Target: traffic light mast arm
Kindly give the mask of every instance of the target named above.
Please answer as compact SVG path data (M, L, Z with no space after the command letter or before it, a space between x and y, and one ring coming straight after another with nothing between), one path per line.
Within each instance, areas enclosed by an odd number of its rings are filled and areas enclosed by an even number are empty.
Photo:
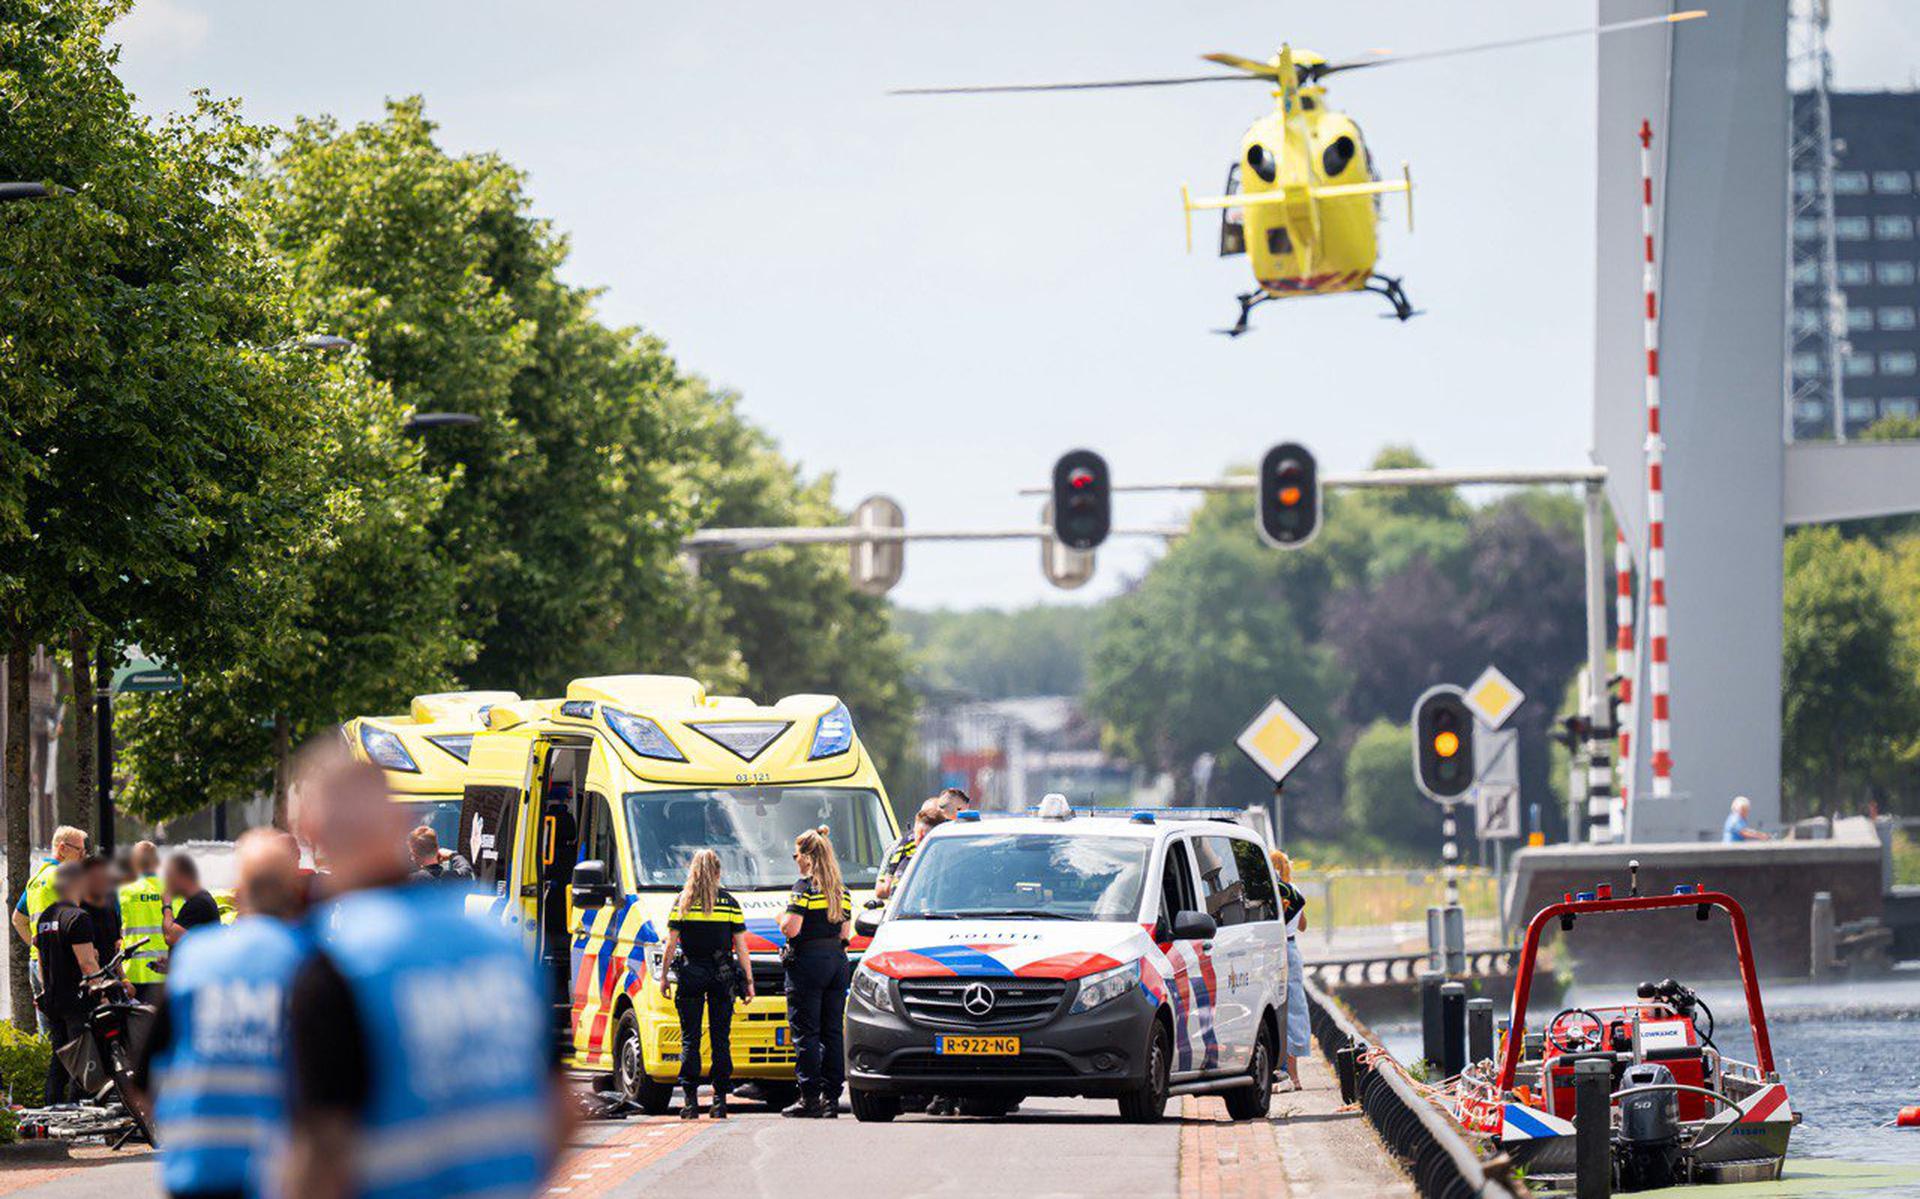
M706 528L692 533L681 542L684 548L713 549L747 549L773 545L841 545L861 542L964 541L1014 541L1053 538L1054 532L1048 527L953 529L866 529L844 526ZM1173 539L1189 533L1187 525L1147 525L1112 528L1110 536Z
M1373 489L1430 486L1576 484L1598 484L1608 479L1605 466L1562 468L1521 468L1474 470L1447 470L1423 468L1390 469L1321 474L1319 483L1323 489ZM1114 483L1110 490L1117 492L1245 492L1257 490L1259 482L1257 475L1238 475L1216 479L1124 484ZM1030 487L1019 490L1021 495L1046 495L1051 489Z

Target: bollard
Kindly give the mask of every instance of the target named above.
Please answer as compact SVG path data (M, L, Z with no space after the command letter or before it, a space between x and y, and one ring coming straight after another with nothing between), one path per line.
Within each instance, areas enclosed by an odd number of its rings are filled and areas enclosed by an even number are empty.
M1816 892L1812 897L1810 943L1810 977L1816 981L1823 981L1832 977L1836 969L1835 926L1831 892Z
M1356 1047L1350 1044L1336 1051L1335 1063L1342 1103L1351 1104L1357 1101Z
M1440 997L1442 1036L1442 1049L1441 1066L1443 1079L1456 1077L1464 1071L1466 1064L1466 989L1463 983L1456 981L1447 981L1440 986Z
M1458 977L1466 974L1465 930L1464 910L1458 903L1446 907L1443 912L1443 941L1445 953L1444 971L1450 976Z
M1612 1061L1602 1058L1583 1058L1574 1062L1576 1199L1607 1199L1612 1190L1611 1123L1610 1098L1612 1083Z
M1423 1059L1431 1067L1439 1067L1443 1056L1443 1041L1440 988L1444 980L1438 973L1422 973L1420 980L1423 1042Z
M1467 1046L1467 1056L1470 1064L1489 1060L1493 1057L1494 1033L1494 1013L1492 1000L1484 997L1468 999L1466 1006Z
M1444 973L1445 969L1443 910L1440 906L1428 906L1427 911L1427 938L1429 958L1428 969L1437 973Z

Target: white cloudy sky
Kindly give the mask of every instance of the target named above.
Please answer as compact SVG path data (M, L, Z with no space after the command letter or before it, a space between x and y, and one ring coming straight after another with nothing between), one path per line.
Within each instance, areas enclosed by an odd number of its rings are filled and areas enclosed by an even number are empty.
M1083 443L1103 451L1122 480L1209 476L1283 438L1306 441L1331 469L1360 467L1385 441L1412 442L1442 466L1557 465L1584 462L1591 366L1593 49L1576 42L1345 76L1331 94L1361 120L1384 172L1409 159L1418 189L1418 231L1410 236L1391 205L1384 261L1428 312L1407 326L1380 319L1372 296L1268 305L1253 336L1232 343L1207 331L1231 319L1241 261L1183 254L1177 186L1217 187L1243 127L1269 103L1260 87L1231 85L1072 96L930 100L883 97L888 86L1188 73L1209 49L1267 56L1283 38L1331 54L1443 46L1579 25L1594 18L1591 0L1342 0L1341 4L1044 0L680 4L576 0L336 0L323 6L254 0L146 0L122 26L124 76L150 109L176 108L194 86L243 97L256 121L327 111L349 121L376 116L385 97L423 93L451 148L496 150L529 171L539 210L573 235L572 278L607 288L604 315L663 333L683 363L744 394L747 409L813 472L833 472L843 502L885 491L922 527L1027 524L1038 507L1015 490L1042 481L1056 453ZM1028 546L913 546L898 600L917 606L1021 603L1054 598ZM1839 84L1910 87L1920 46L1920 5L1893 0L1835 0ZM1154 552L1140 541L1109 543L1086 598L1107 594ZM1119 523L1152 523L1177 515L1183 500L1122 497Z

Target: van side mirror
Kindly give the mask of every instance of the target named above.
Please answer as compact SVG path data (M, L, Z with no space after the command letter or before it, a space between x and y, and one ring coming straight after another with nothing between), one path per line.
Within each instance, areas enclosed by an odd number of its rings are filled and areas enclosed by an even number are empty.
M574 866L571 877L571 891L574 906L581 908L597 908L613 902L618 898L617 887L610 879L607 864L599 860L584 860Z
M875 906L864 909L855 916L854 931L859 936L869 938L875 935L886 911L885 906Z
M1178 940L1211 940L1217 933L1217 923L1213 917L1203 912L1195 911L1181 911L1175 915L1173 923L1173 939Z

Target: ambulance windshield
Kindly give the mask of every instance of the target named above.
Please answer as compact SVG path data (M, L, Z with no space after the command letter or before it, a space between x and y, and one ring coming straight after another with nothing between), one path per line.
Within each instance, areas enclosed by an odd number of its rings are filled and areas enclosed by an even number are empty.
M892 912L898 918L1032 918L1134 921L1138 916L1152 841L1146 838L1029 833L935 837L920 848Z
M805 829L826 825L847 886L864 889L874 885L890 840L880 797L870 789L811 786L742 786L726 788L628 793L624 798L633 847L635 874L642 888L678 888L684 884L688 864L699 849L713 848L720 857L723 885L733 889L786 888L798 877L793 858L794 838Z

